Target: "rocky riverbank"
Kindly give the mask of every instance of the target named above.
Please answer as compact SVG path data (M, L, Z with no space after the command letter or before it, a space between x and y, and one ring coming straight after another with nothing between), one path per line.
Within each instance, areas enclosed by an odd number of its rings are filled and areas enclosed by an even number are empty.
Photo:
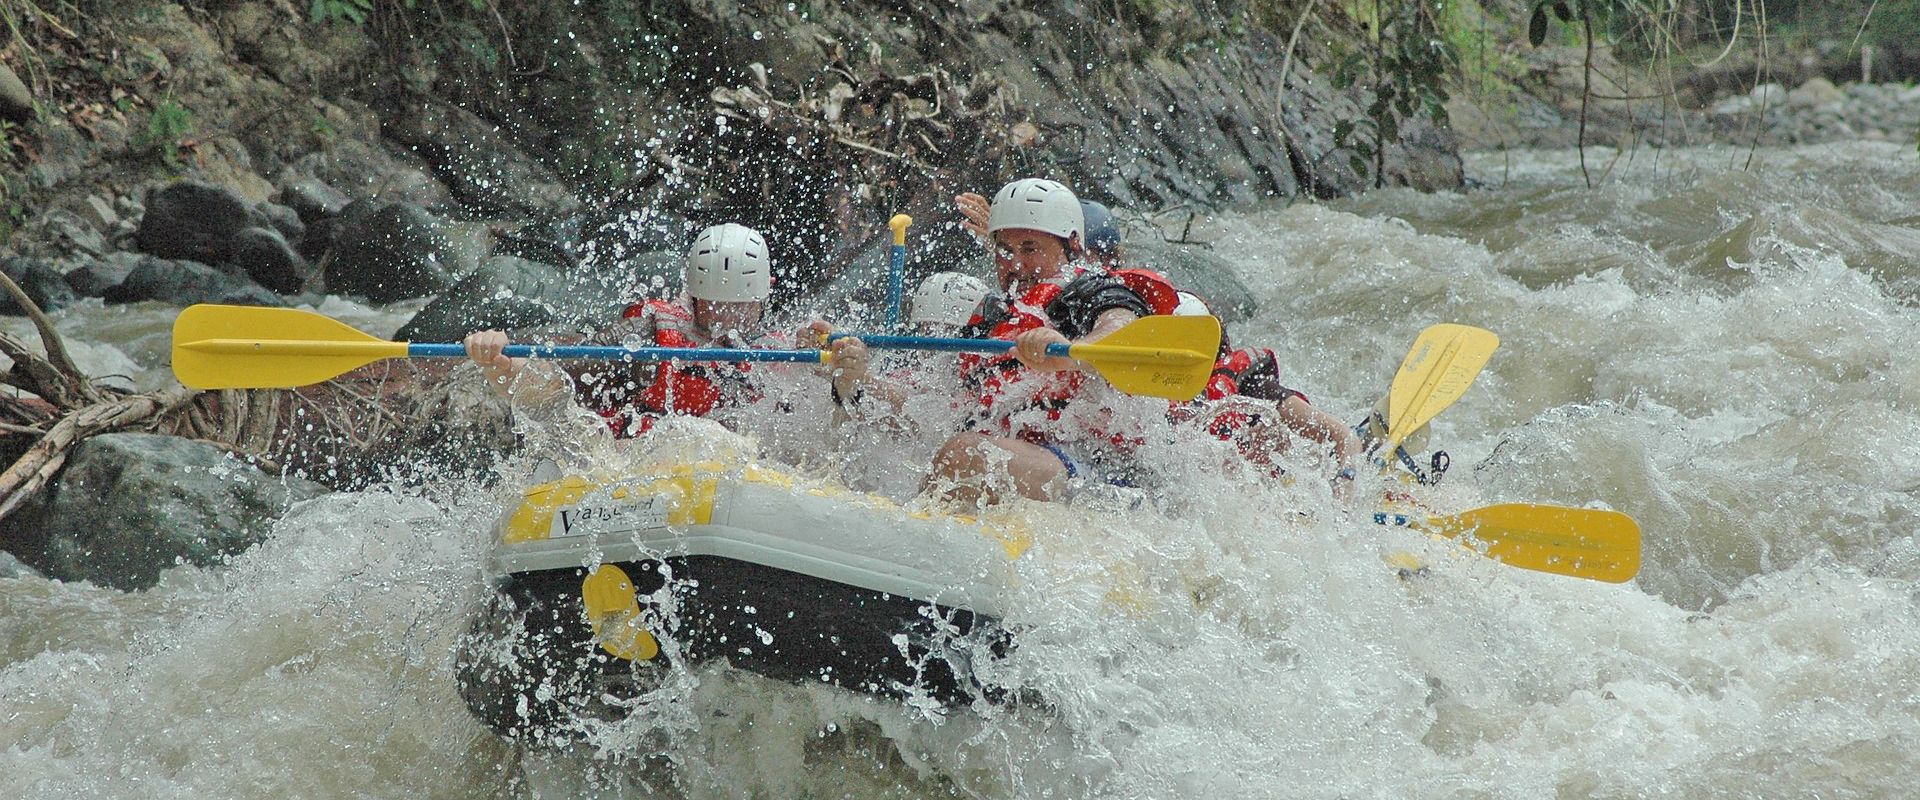
M775 242L780 304L788 314L877 308L884 220L899 210L914 214L912 273L978 260L947 204L951 195L1031 173L1055 176L1122 210L1138 258L1208 295L1228 321L1250 312L1255 295L1209 251L1162 238L1155 214L1348 194L1378 183L1439 190L1462 184L1457 141L1479 148L1732 142L1765 144L1910 136L1920 125L1920 97L1910 86L1835 85L1819 77L1743 90L1736 81L1663 89L1601 54L1595 69L1583 51L1548 47L1519 51L1508 94L1455 93L1452 129L1415 114L1398 121L1378 163L1335 130L1367 113L1369 95L1335 66L1367 48L1364 26L1319 2L1204 10L1150 4L1021 6L983 0L910 10L863 2L814 6L607 0L589 25L570 4L375 4L356 17L342 4L115 2L43 5L0 0L18 35L0 54L0 268L25 295L0 294L0 315L118 303L313 305L332 295L422 306L395 338L449 342L478 327L550 330L583 327L672 282L686 237L703 223L733 218L766 230ZM55 576L140 588L159 572L108 557L138 540L151 563L215 563L263 533L276 508L315 492L390 480L426 451L452 469L484 471L488 457L514 444L501 407L445 369L385 366L321 390L197 393L86 374L52 346L0 336L10 386L0 397L0 547ZM107 470L132 460L166 480ZM214 532L187 544L159 534L179 530Z
M1368 98L1328 77L1335 48L1360 42L1361 26L1316 2L1214 19L1193 8L966 3L912 10L860 2L815 7L609 0L589 23L568 3L527 3L477 9L466 3L90 2L39 4L0 0L15 38L0 50L0 269L23 291L0 294L0 314L61 313L99 303L298 305L346 295L371 303L424 302L398 338L447 341L480 327L563 329L602 319L675 275L685 238L702 223L735 218L770 232L787 309L875 307L870 270L881 263L882 221L898 210L916 214L914 272L975 258L947 198L1024 174L1050 174L1122 209L1144 236L1148 212L1352 192L1376 182L1371 167L1332 135ZM0 336L11 370L0 414L0 547L53 577L140 589L172 563L214 564L264 534L279 508L316 492L392 479L425 450L456 468L484 469L486 456L512 446L502 410L447 371L389 365L316 390L195 393L88 374L67 357L44 315L33 320L44 345ZM1461 164L1445 131L1410 118L1384 154L1381 182L1433 189L1459 185ZM1184 284L1205 288L1228 317L1250 311L1253 295L1207 251L1153 238L1135 249Z
M1715 143L1742 146L1776 146L1854 140L1915 142L1920 133L1920 88L1910 82L1880 83L1839 82L1799 61L1785 61L1774 70L1761 71L1748 62L1737 61L1659 80L1660 64L1622 64L1604 49L1598 51L1589 70L1586 53L1578 48L1520 48L1506 55L1524 64L1509 82L1484 92L1457 92L1447 105L1461 141L1474 151L1571 148L1581 144L1625 150L1638 146L1667 147Z

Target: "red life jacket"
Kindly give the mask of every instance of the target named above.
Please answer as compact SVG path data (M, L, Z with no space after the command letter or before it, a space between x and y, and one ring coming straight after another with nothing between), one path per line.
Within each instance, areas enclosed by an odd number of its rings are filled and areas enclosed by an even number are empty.
M1170 281L1157 272L1142 268L1113 270L1109 273L1146 301L1153 315L1171 315L1179 303L1178 291Z
M1034 407L1042 411L1048 423L1058 422L1067 403L1087 387L1088 375L1080 371L1037 373L1024 369L1011 351L997 355L961 354L959 363L963 384L977 390L982 417L997 418L1002 433L1038 443L1054 437L1027 424L1013 431L1008 417L1021 408ZM1045 309L1059 296L1067 284L1091 270L1076 265L1069 274L1034 285L999 309L989 328L985 304L969 319L968 328L986 328L986 337L1011 341L1029 330L1055 327ZM1109 274L1147 302L1152 314L1169 314L1178 303L1177 291L1166 279L1150 269L1115 270ZM1120 436L1094 432L1121 445ZM992 414L997 402L1005 413Z
M655 365L652 381L631 394L626 402L613 407L597 409L618 438L629 438L646 432L657 419L668 414L706 416L718 408L751 402L760 396L748 379L752 366L745 362L709 364L663 362ZM651 300L628 307L623 313L623 319L638 320L651 330L654 347L697 348L709 346L709 342L697 337L691 312L684 306L665 300Z
M1288 398L1296 396L1307 402L1305 395L1279 384L1277 356L1268 348L1233 349L1218 360L1203 393L1204 400L1220 400L1231 396L1240 395L1273 402L1276 408ZM1207 423L1207 430L1218 438L1246 446L1239 436L1242 429L1256 421L1257 414L1234 410L1217 414ZM1199 409L1189 407L1176 414L1176 420L1196 416ZM1258 383L1256 394L1247 394L1248 383Z
M1026 370L1010 351L992 355L964 353L957 358L962 384L977 392L981 416L989 415L1001 398L1019 405L1031 404L1044 408L1048 421L1058 421L1063 404L1085 387L1085 375L1079 372L1039 373ZM1077 271L1072 275L1035 284L1016 298L1010 298L986 333L987 338L1013 340L1026 331L1054 327L1044 310L1061 292L1067 282L1078 275ZM988 326L987 310L984 304L970 318L968 326L975 328ZM1004 414L999 417L1003 433L1012 434Z

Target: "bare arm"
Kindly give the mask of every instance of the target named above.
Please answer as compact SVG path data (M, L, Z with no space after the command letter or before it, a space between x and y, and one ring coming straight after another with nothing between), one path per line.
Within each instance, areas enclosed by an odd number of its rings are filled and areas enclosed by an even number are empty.
M1336 491L1350 493L1357 457L1360 450L1359 442L1345 423L1332 415L1312 406L1296 394L1285 398L1279 405L1280 418L1288 428L1302 436L1331 447L1337 462Z
M1016 339L1014 353L1024 366L1039 371L1052 372L1083 368L1082 363L1070 357L1046 355L1048 345L1057 343L1076 344L1094 343L1140 318L1125 308L1112 308L1099 314L1092 329L1078 340L1069 340L1058 331L1050 328L1040 328L1022 333Z

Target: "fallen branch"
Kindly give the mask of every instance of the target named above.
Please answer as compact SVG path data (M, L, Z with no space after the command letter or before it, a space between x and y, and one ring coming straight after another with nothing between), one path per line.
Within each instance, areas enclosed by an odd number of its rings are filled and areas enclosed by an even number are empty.
M0 333L0 353L15 361L14 372L21 373L7 383L32 392L62 408L72 408L101 402L110 396L94 386L73 362L64 347L63 340L52 322L11 277L0 271L0 284L13 298L34 324L40 336L42 348L47 354L44 358L36 354L17 338Z
M116 399L96 404L67 415L46 432L31 448L0 476L0 521L7 517L57 473L74 444L94 434L127 428L163 415L189 402L199 393L194 390L177 386L151 393Z

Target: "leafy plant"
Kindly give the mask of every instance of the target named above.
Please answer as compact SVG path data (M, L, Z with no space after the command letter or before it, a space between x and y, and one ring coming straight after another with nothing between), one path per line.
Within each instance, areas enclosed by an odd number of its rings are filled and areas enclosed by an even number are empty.
M169 167L178 170L182 165L180 159L180 141L194 131L192 112L169 98L156 106L149 117L147 125L138 137L137 143L142 147L156 149L164 163Z
M313 0L310 9L310 18L312 22L330 24L335 23L348 22L357 26L364 25L369 15L373 10L373 0Z
M1458 57L1453 45L1442 34L1432 6L1426 3L1390 3L1385 0L1372 0L1371 9L1361 7L1355 16L1365 23L1370 34L1364 48L1337 54L1333 77L1335 85L1343 89L1363 86L1373 94L1362 116L1337 122L1334 131L1336 146L1352 149L1350 164L1357 174L1366 175L1370 167L1376 189L1385 185L1385 150L1400 137L1402 123L1425 115L1439 125L1446 122L1447 83L1457 68Z
M330 141L337 135L337 131L323 114L316 113L311 117L310 130L314 137L323 141Z

